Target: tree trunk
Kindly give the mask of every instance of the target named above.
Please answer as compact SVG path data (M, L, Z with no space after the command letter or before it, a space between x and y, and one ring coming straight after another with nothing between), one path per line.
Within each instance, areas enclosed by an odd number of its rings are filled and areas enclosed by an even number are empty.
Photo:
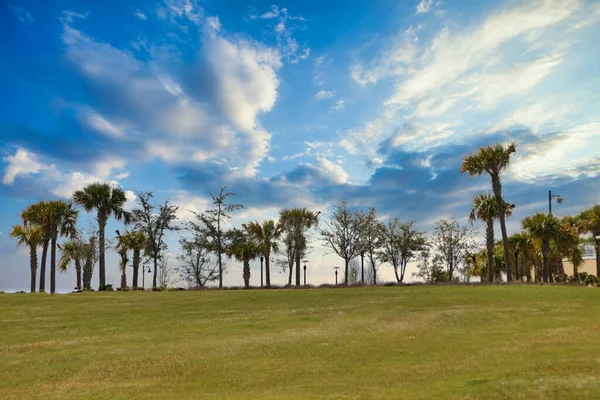
M75 261L76 277L76 287L79 289L81 289L82 285L81 276L82 269L81 264L81 262L79 258L78 257Z
M270 287L271 283L270 282L270 253L267 252L267 254L265 254L265 273L266 283L266 287Z
M549 247L550 245L547 240L544 240L542 244L543 269L543 282L548 284L549 280L549 261L548 257L549 251Z
M140 250L138 249L134 249L133 258L133 278L132 284L134 288L138 288L138 275L140 260Z
M364 284L364 252L361 252L361 283Z
M243 276L245 288L248 289L250 286L250 276L251 278L250 265L249 260L245 260L243 263Z
M493 221L486 221L486 240L487 256L488 278L488 283L493 283L494 279L494 261L493 257L494 245L494 232Z
M519 268L519 251L515 251L514 255L515 257L515 270L517 282L521 280Z
M345 259L345 270L344 283L347 287L348 283L349 265L349 260Z
M127 287L127 283L126 272L127 271L123 270L121 276L120 285L122 290L123 289Z
M58 238L54 237L51 240L51 250L50 273L50 291L53 295L54 294L56 289L56 245L57 239Z
M296 286L299 287L301 286L301 281L300 264L301 264L299 255L296 258Z
M497 205L502 235L503 246L504 250L507 278L507 282L512 282L512 269L510 257L510 250L509 246L505 220L505 215L504 202L502 197L501 188L501 184L499 175L492 175L492 186L494 194L496 198Z
M371 255L370 257L371 266L373 273L373 285L376 285L376 266L375 261Z
M288 284L290 286L292 285L293 267L294 262L292 259L291 264L288 260L289 273Z
M45 286L46 266L47 252L49 244L49 240L44 240L42 248L42 255L40 271L40 278L39 291L41 292L45 292Z
M98 215L99 231L98 233L99 235L99 290L105 290L106 286L106 280L105 257L105 232L106 220L107 218L101 215Z
M393 267L395 275L396 278L398 283L400 282L400 278L398 274L397 267L396 265L393 265Z
M35 246L30 246L30 268L31 276L30 287L30 291L31 293L35 293L36 289L36 285L37 265L37 247Z
M154 258L153 261L154 270L153 273L153 287L157 287L157 280L158 262L158 258Z

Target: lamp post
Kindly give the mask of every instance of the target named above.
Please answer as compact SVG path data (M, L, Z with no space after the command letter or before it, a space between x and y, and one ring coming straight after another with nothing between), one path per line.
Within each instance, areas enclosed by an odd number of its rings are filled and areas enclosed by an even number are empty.
M307 279L306 278L307 270L307 266L306 264L310 262L307 260L303 260L304 266L303 265L304 275L304 286L306 286L307 282L306 284Z
M144 291L145 289L145 276L146 272L151 273L152 271L149 266L146 271L145 264L142 268L142 271L143 285L142 284Z
M557 198L557 202L561 205L564 200L561 195L553 195L551 190L549 190L548 198L549 206L549 214L551 217L552 213L552 200L553 198Z
M263 255L260 256L261 270L261 283L260 285L262 289L263 286L263 263L264 259Z
M335 273L335 284L337 287L338 283L338 269L339 271L340 267L334 267Z

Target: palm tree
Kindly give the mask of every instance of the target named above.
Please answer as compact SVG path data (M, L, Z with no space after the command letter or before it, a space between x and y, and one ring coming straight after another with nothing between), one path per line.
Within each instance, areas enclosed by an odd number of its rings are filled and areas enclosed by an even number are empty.
M507 270L507 281L512 282L512 273L510 259L510 250L508 242L505 219L506 214L505 210L502 206L503 202L501 181L500 174L509 164L511 155L516 152L517 144L514 141L506 146L499 144L481 147L477 152L468 155L464 157L461 167L461 173L467 173L471 176L479 176L486 171L491 176L492 189L496 199L497 207L499 211L498 217L500 221L501 231Z
M50 289L51 293L55 293L56 285L56 255L57 241L59 236L68 236L72 238L76 235L76 224L78 215L78 211L72 208L72 204L61 200L55 200L47 203L48 211L48 218L47 222L50 232L51 245L50 280Z
M121 289L127 288L127 283L126 272L127 264L129 260L128 257L128 252L130 249L129 239L127 235L121 235L118 230L116 232L118 236L117 243L115 249L120 257L120 261L119 266L121 270Z
M532 252L532 238L527 232L519 232L509 236L509 242L515 261L515 266L516 278L519 280L522 276L521 272L524 272L528 282L531 281L530 260L530 256Z
M66 271L70 263L73 263L75 267L76 277L76 288L82 288L82 265L85 261L86 251L86 244L77 237L58 246L61 251L61 256L58 263L58 269L61 271Z
M106 287L105 248L105 228L109 217L113 215L116 220L124 220L127 224L130 218L130 214L122 208L127 200L125 193L122 189L111 185L107 183L93 183L80 190L76 191L73 196L74 202L82 206L86 212L90 212L95 209L97 213L99 247L99 285L101 290Z
M250 261L261 255L261 249L259 245L254 242L242 231L234 229L227 234L231 237L231 243L226 252L227 256L235 258L238 261L243 262L243 276L245 287L249 289L250 273Z
M244 224L243 227L249 235L257 244L261 254L264 258L265 262L266 286L270 288L270 257L272 251L278 252L278 245L277 241L281 235L282 231L281 227L273 220L266 220L261 224L257 221Z
M280 219L279 224L282 230L287 232L293 243L296 268L296 286L300 286L301 282L300 275L300 261L306 252L308 241L306 235L307 231L317 225L319 212L314 213L305 208L293 208L280 211Z
M25 244L29 247L30 255L30 261L31 283L30 288L31 294L35 292L36 287L37 265L38 267L37 256L37 249L43 241L43 232L42 227L34 225L25 226L21 225L15 225L10 235L12 237L18 239L17 245Z
M133 266L133 271L132 286L137 289L138 283L138 273L141 261L141 253L146 247L148 243L148 239L144 232L139 230L134 230L132 231L127 231L123 237L125 238L128 248L133 251L133 258L132 262Z
M559 219L554 216L543 213L537 213L532 216L526 217L522 222L522 226L529 234L540 242L541 242L541 250L543 262L543 282L549 282L549 259L551 247L551 241L555 240L560 234L562 228Z
M473 197L473 206L469 218L469 222L474 223L476 219L485 222L486 226L486 239L488 274L488 281L489 283L493 282L494 276L493 266L494 237L494 220L499 217L498 206L494 195L487 193L480 193ZM504 212L509 217L512 213L512 209L514 206L503 201L502 201ZM509 274L507 270L507 277Z
M51 228L48 223L49 213L48 203L44 201L40 201L37 203L30 205L22 211L21 216L25 228L31 225L36 225L41 227L42 231L42 251L40 269L40 274L39 291L44 293L45 289L46 268L47 252L51 238Z
M600 207L600 203L592 207L582 211L579 215L578 218L580 222L582 230L592 234L595 242L596 264L596 276L600 276Z

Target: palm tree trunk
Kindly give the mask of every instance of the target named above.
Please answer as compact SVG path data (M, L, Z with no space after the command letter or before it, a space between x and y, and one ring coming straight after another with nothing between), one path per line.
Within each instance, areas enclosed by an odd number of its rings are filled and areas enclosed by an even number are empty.
M249 260L244 260L243 265L243 276L245 288L248 289L250 285L250 275L251 277L250 269L250 265Z
M30 291L31 293L35 293L36 289L36 285L37 265L37 246L30 246L30 268L31 276L30 287Z
M49 244L49 240L44 240L42 248L42 256L40 270L40 278L39 291L41 292L45 292L45 286L46 266L47 252Z
M51 252L50 275L50 291L52 294L55 293L56 285L56 245L57 239L58 238L54 237L51 240Z
M301 286L301 282L300 265L300 259L299 254L296 258L296 286L299 287Z
M138 288L138 273L140 261L140 250L136 249L134 249L133 258L133 279L132 284L134 288Z
M543 282L548 284L549 280L549 258L548 260L549 246L550 246L547 240L544 240L542 244L543 269Z
M99 237L99 290L105 290L106 284L105 254L105 235L106 217L105 217L99 213L98 215L99 233L98 231Z
M493 257L494 245L494 232L493 221L486 221L486 239L487 257L488 279L488 283L493 283L494 279L494 261Z
M126 276L126 272L125 268L122 272L121 276L121 280L120 285L121 283L121 289L123 289L127 287L127 280Z
M514 255L515 257L515 270L517 282L521 280L520 276L519 265L519 251L515 251Z
M81 278L81 274L82 270L81 263L79 259L76 259L75 261L76 275L76 287L80 289L81 289L82 285Z
M502 239L503 243L505 259L507 278L507 282L512 282L512 269L510 257L510 250L509 246L505 220L505 210L503 206L504 202L502 197L500 177L496 175L492 175L492 186L494 194L496 198L499 217L502 235Z
M270 287L270 255L267 251L267 254L265 254L265 267L266 283L266 287Z

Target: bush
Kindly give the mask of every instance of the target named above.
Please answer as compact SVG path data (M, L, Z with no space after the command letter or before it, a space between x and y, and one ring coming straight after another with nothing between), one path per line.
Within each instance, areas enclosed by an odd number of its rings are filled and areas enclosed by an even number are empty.
M152 290L154 292L160 292L164 289L161 287L153 287Z
M113 285L111 284L106 284L108 285L103 285L99 286L98 291L113 291Z
M130 288L129 287L125 287L119 290L122 290L120 291L126 292L130 291Z

